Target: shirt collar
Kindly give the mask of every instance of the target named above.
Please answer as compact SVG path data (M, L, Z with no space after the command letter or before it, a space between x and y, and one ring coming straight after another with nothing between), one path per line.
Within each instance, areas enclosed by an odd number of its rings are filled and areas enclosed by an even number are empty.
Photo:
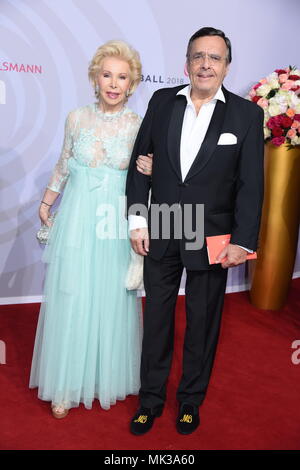
M186 97L187 101L188 104L194 106L190 95L191 89L191 85L187 85L187 86L181 89L177 94L178 95L182 95ZM207 103L209 103L219 100L224 102L225 103L226 102L224 94L222 90L222 87L220 86L213 98Z

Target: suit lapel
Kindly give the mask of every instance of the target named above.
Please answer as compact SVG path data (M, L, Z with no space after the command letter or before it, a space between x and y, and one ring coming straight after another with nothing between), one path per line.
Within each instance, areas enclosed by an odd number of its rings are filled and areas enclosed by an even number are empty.
M229 98L228 92L223 87L223 91L225 96L226 103L219 100L217 102L209 126L202 144L197 154L185 179L185 181L192 177L200 171L207 163L211 157L217 145L223 125Z
M186 98L181 95L176 96L169 123L168 132L167 142L168 148L168 153L171 164L181 182L182 180L180 158L180 148L181 134L183 119L186 107Z

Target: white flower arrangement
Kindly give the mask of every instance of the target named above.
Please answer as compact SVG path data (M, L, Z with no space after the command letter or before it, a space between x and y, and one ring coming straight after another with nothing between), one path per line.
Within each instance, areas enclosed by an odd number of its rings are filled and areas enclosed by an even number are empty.
M263 108L265 116L264 121L264 133L265 141L271 141L272 144L279 146L286 142L290 146L300 145L300 70L290 66L284 69L278 69L266 77L262 79L250 89L247 99L256 103Z

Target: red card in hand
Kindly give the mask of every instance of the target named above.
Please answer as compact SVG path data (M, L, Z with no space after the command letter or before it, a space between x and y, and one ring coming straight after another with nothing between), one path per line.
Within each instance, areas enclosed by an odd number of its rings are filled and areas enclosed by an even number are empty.
M207 250L208 254L209 264L216 264L216 259L223 249L229 244L231 236L230 234L225 234L227 235L222 235L206 237L207 246ZM257 257L257 253L256 252L252 253L248 253L247 258L247 260L254 259L258 258Z

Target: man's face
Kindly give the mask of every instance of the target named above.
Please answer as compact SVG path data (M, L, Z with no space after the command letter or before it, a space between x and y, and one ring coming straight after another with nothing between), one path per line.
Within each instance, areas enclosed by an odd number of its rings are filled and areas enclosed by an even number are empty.
M229 65L227 62L227 47L225 42L220 36L205 36L194 40L191 46L189 57L187 63L187 68L192 88L192 97L206 98L213 97L222 83L228 71Z

